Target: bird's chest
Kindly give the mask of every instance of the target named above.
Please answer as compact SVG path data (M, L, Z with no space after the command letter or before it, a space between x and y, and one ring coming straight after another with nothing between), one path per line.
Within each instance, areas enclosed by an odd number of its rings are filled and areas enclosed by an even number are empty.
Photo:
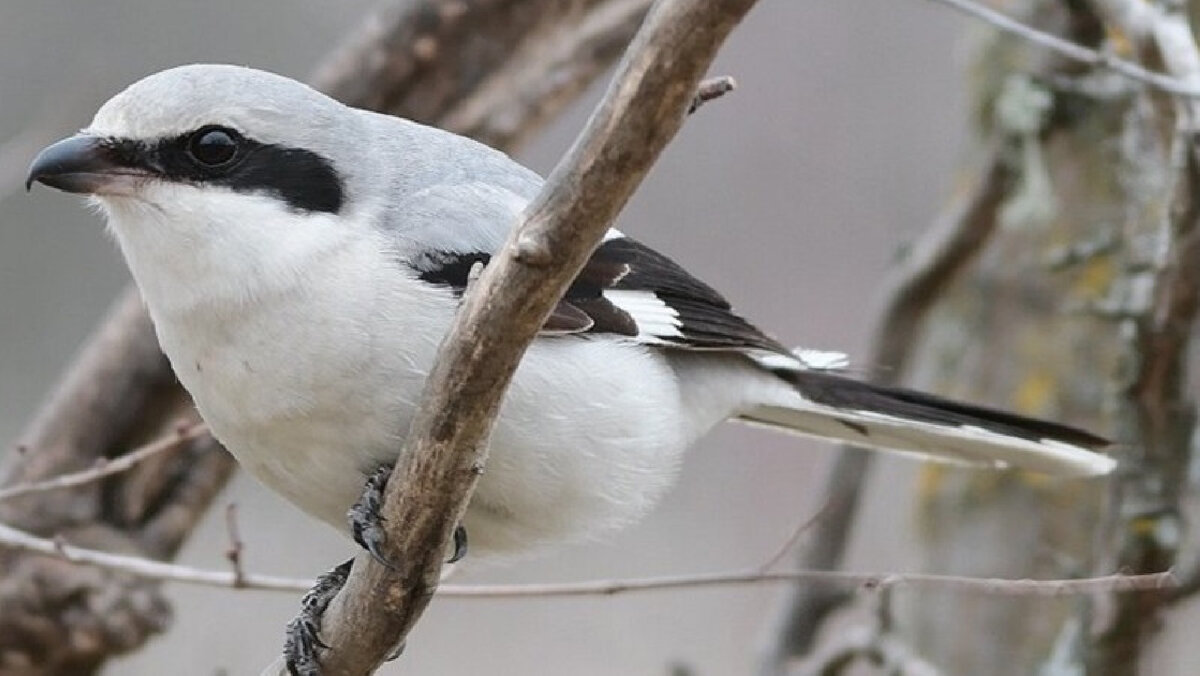
M280 293L265 301L231 311L212 309L170 319L156 319L161 341L180 379L217 436L252 474L323 520L340 523L347 506L357 497L364 473L385 459L394 459L411 419L412 403L437 346L438 330L395 326L407 314L401 298L369 300L371 293L339 294L335 288L309 289Z
M160 327L160 338L181 380L208 415L232 426L251 426L294 419L320 419L321 415L337 409L349 412L359 404L372 348L369 334L357 328L349 318L312 315L298 303L285 301L233 314L218 313Z

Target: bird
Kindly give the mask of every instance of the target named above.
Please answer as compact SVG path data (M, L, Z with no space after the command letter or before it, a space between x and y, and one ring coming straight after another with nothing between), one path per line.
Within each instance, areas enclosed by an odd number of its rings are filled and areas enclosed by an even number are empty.
M451 132L345 105L291 78L239 66L200 63L145 76L106 102L83 131L45 148L32 162L26 181L85 195L103 214L143 298L161 347L214 435L251 475L315 518L345 533L364 526L345 515L397 459L433 361L473 273L486 266L543 185L543 178L499 151ZM550 315L513 376L489 441L489 460L460 526L470 542L470 561L504 561L560 544L594 539L641 520L676 480L685 449L724 420L967 465L1020 468L1063 477L1101 476L1115 468L1104 438L1074 427L903 388L881 386L853 378L842 353L789 348L736 313L723 296L668 257L611 228Z

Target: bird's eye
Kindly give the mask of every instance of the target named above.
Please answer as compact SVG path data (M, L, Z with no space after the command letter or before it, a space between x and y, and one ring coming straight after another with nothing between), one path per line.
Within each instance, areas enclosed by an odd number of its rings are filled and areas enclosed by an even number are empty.
M213 168L222 166L232 161L237 154L240 137L234 130L221 127L204 127L191 134L187 142L188 153L194 161L207 167Z

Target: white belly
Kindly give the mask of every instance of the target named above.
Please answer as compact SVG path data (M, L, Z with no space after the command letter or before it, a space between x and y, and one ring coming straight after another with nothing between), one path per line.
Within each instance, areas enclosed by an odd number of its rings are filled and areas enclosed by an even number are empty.
M380 292L376 307L354 306L338 298L314 298L312 293L283 293L260 305L223 316L214 312L192 312L185 322L156 317L161 340L179 376L217 436L251 474L312 515L347 533L345 511L358 498L365 476L381 463L393 463L401 448L423 381L450 316L444 297L416 299L409 288L402 294ZM681 400L671 368L661 354L601 339L555 337L537 339L518 370L490 441L490 458L465 520L473 558L518 555L545 544L593 538L637 519L653 505L672 482L687 439L681 427Z

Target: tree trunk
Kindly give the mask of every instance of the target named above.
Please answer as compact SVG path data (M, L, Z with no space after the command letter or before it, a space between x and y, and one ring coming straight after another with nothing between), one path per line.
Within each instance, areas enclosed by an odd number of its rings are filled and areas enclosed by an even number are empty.
M1178 502L1184 480L1195 407L1184 395L1183 359L1195 309L1194 280L1181 279L1180 264L1195 249L1193 200L1195 166L1190 135L1176 135L1178 110L1168 98L1114 74L1060 62L1025 42L990 31L980 46L970 81L980 146L1004 139L1004 158L1017 175L1012 191L996 205L999 226L979 256L943 291L910 358L910 380L914 386L1078 425L1112 436L1122 467L1110 481L1051 481L1030 474L965 471L933 465L924 468L913 491L918 517L917 537L927 571L982 576L1059 578L1105 571L1154 572L1173 566L1182 532ZM990 674L1036 673L1045 667L1084 667L1094 674L1134 674L1145 639L1153 632L1164 594L1148 592L1105 599L1103 614L1077 600L1003 599L927 593L898 596L896 617L922 656L951 673ZM1105 27L1087 2L1028 0L1017 15L1033 25L1094 48L1104 48ZM1156 65L1152 52L1128 53L1122 56Z

